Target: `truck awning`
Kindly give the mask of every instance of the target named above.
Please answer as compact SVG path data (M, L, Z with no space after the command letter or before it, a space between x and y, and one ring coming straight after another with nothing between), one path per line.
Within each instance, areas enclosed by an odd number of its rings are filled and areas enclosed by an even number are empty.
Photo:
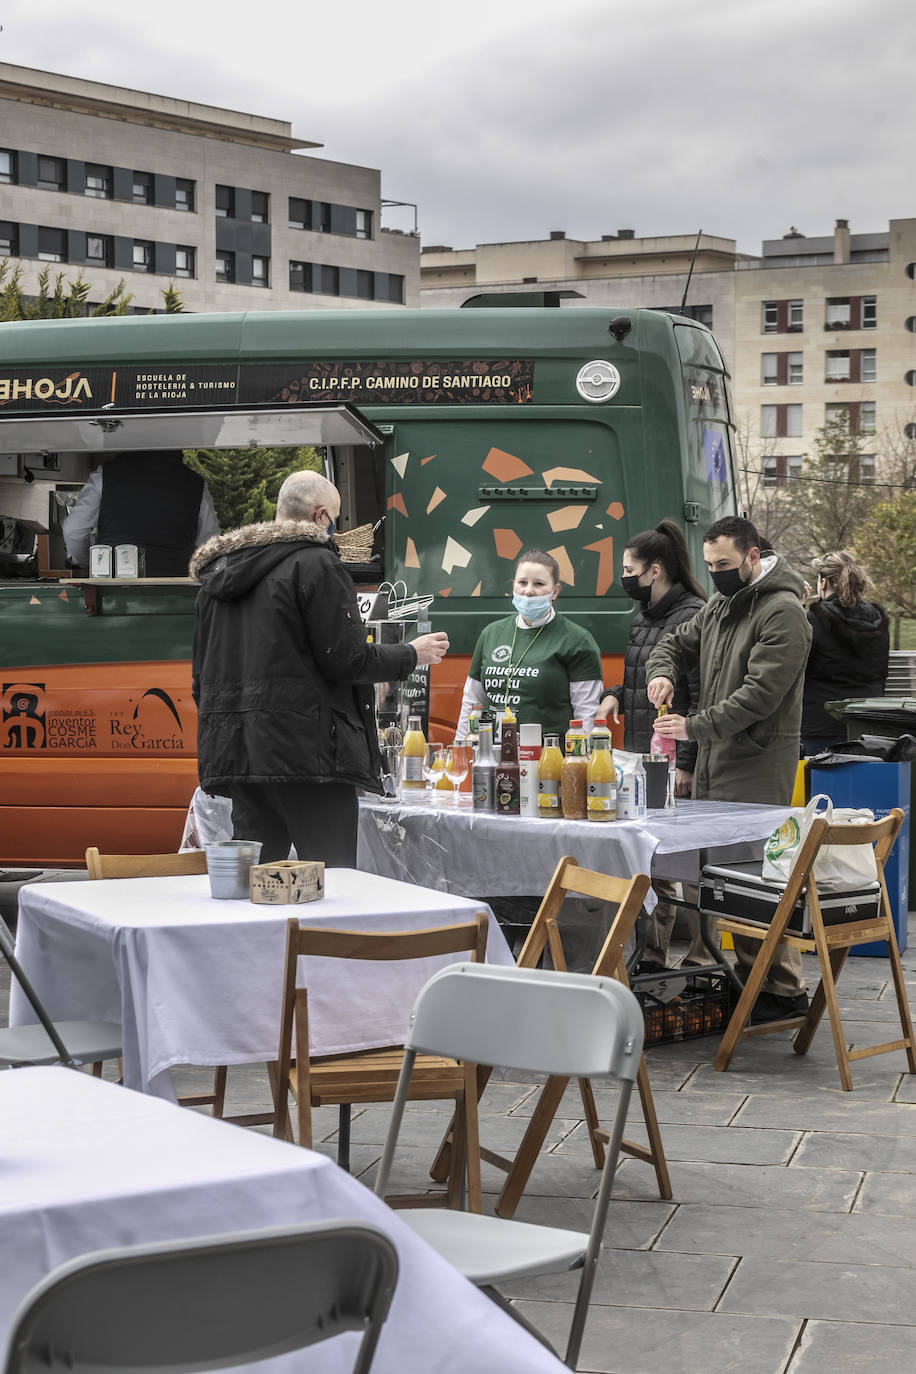
M383 436L357 408L347 403L335 406L301 406L286 404L280 407L217 410L192 409L133 412L100 412L76 415L0 417L0 450L18 454L117 452L158 449L279 447L356 445L374 447L383 442Z

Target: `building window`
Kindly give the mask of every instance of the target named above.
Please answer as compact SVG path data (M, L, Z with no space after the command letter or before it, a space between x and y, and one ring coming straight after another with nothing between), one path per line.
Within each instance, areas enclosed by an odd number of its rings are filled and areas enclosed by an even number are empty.
M113 259L113 244L110 236L88 234L86 242L86 258L89 265L100 267L110 267Z
M233 187L217 184L215 188L215 212L217 217L235 218L235 191Z
M17 179L17 164L16 153L10 150L0 149L0 183L9 184L14 184Z
M777 437L778 414L780 407L776 405L763 405L761 408L761 413L760 432L762 438Z
M18 256L18 226L12 222L0 222L0 257L13 257Z
M803 354L800 352L790 352L787 356L787 378L788 384L797 385L803 383Z
M779 485L778 461L776 457L766 457L763 461L763 483L764 487L775 487Z
M762 303L762 332L766 333L771 332L777 332L778 328L778 302L769 301Z
M866 329L877 328L877 300L876 296L866 296L861 298L861 328Z
M235 253L225 251L217 251L215 257L215 276L217 281L230 283L235 281Z
M864 382L872 382L876 380L876 349L863 349L860 356L861 362L861 380Z
M132 175L132 199L135 204L153 204L153 177L151 173L134 171Z
M790 300L787 304L787 327L790 332L800 332L803 328L803 300Z
M189 246L176 246L176 277L193 278L196 274L196 252L194 248Z
M85 181L84 194L88 197L104 199L110 199L112 194L112 168L99 165L87 163L85 167Z
M850 427L850 411L848 405L841 403L827 403L825 407L825 422L827 425L836 424L841 424L848 433Z
M827 381L850 381L850 352L846 351L832 351L826 353L826 372L825 376Z
M269 258L262 256L252 256L252 285L260 287L269 287Z
M64 162L61 158L39 155L37 161L37 176L36 183L39 188L60 191L65 188L65 171Z
M859 481L863 484L873 484L876 478L875 463L875 454L858 454L858 463Z
M320 283L315 289L320 294L334 296L340 296L339 267L322 265L317 269L320 274Z
M360 299L372 300L374 297L374 272L363 270L357 270L356 277L356 296Z
M802 457L798 455L793 455L785 457L786 473L787 479L791 481L800 479L802 475L803 461Z
M195 208L195 184L193 180L177 178L175 188L175 208L180 211L187 212L193 212Z
M803 432L802 423L802 404L791 404L786 406L786 427L785 432L787 437L801 437Z
M392 303L403 304L403 291L404 279L403 275L395 274L389 274L388 281L388 300Z
M290 260L289 265L289 289L293 291L312 292L312 267L310 263Z
M317 226L319 232L326 233L331 233L331 204L322 202L319 206L319 222Z
M872 401L864 401L859 404L858 421L858 431L861 433L874 433L876 429L876 402Z
M62 229L38 227L38 258L43 261L63 263L67 261L67 250L66 231Z
M849 298L834 298L826 300L825 330L845 330L850 328L851 322L851 304Z
M713 326L713 305L696 305L698 306L688 307L687 310L689 317L703 324L711 330Z
M763 385L774 385L778 384L778 353L765 353L761 355L761 381Z
M148 241L134 240L132 254L133 267L135 271L151 273L154 271L154 246L152 242Z
M311 201L304 199L290 196L288 204L288 227L305 230L311 228Z
M356 209L356 237L362 239L369 239L372 235L372 213L366 210Z
M251 221L255 223L263 223L265 224L269 222L269 194L258 191L251 191Z

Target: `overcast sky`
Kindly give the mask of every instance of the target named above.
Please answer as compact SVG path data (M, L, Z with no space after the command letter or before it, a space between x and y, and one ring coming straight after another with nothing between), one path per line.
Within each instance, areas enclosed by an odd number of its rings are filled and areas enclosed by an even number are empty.
M290 120L295 135L324 144L319 156L381 168L383 196L417 203L423 240L458 247L484 242L545 237L553 228L587 239L628 226L641 235L704 231L737 239L740 250L757 253L761 239L781 236L793 224L809 235L831 232L836 217L848 218L853 231L880 231L889 219L916 216L914 165L916 10L915 0L527 0L521 6L403 0L265 0L249 6L227 0L157 0L150 6L111 0L0 0L0 60Z

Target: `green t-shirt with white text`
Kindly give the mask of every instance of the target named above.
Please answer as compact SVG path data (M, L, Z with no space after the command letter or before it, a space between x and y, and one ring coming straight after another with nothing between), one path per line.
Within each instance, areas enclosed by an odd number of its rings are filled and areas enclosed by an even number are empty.
M565 735L572 712L569 683L601 679L601 661L598 646L590 633L558 614L542 628L518 628L515 615L491 623L480 635L471 660L469 676L482 684L489 705L499 717L508 703L519 724L541 723L544 737L549 733Z

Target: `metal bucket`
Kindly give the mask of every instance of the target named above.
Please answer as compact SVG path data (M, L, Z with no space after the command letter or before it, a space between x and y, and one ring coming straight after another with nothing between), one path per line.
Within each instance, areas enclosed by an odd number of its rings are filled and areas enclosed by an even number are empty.
M252 867L259 862L262 844L257 841L234 839L209 843L205 847L211 894L212 898L242 900L250 898L250 875Z

